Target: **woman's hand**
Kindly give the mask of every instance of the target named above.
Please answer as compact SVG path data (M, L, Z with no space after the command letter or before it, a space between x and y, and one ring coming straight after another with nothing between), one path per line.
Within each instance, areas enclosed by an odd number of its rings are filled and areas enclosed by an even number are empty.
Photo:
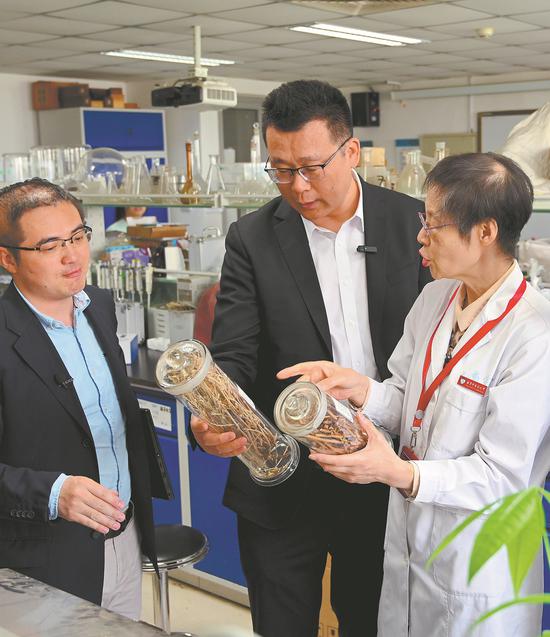
M359 406L363 405L367 396L370 379L349 368L344 368L330 361L313 361L298 364L279 371L277 375L277 379L286 379L297 375L299 381L308 381L316 384L323 391L331 395L338 400L350 400L354 405Z
M317 463L326 471L338 478L350 483L368 484L374 482L378 482L408 491L412 489L414 470L410 463L401 459L390 446L383 433L376 428L371 422L361 414L357 414L356 419L368 436L368 445L355 453L344 455L334 455L311 453L309 458Z

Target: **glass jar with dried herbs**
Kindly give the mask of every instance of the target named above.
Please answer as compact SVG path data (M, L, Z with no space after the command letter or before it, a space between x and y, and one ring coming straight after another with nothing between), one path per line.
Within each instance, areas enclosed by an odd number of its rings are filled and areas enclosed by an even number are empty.
M280 432L257 410L251 400L215 363L205 345L198 341L191 339L173 344L162 354L157 364L156 373L157 384L165 391L176 397L196 416L208 422L212 430L218 433L233 431L238 437L245 436L248 442L246 451L237 457L248 467L252 478L261 485L268 486L279 484L292 475L298 465L300 452L296 441Z
M274 411L275 422L280 430L286 433L316 452L335 455L352 453L359 450L367 445L368 437L354 418L354 414L352 410L322 391L313 383L302 381L298 381L287 387L279 396L275 404Z

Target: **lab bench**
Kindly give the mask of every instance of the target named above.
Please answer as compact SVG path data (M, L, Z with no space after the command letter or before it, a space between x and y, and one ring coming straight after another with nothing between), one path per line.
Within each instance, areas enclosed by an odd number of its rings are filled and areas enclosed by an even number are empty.
M210 456L198 448L193 451L186 434L190 416L189 411L178 401L158 388L155 381L155 368L161 353L140 346L137 362L127 367L130 382L142 407L150 409L174 489L175 497L169 501L153 499L154 519L156 524L185 524L193 526L205 533L209 540L210 550L206 557L191 568L171 571L170 576L241 604L249 605L245 579L241 569L237 533L236 515L221 504L230 460Z

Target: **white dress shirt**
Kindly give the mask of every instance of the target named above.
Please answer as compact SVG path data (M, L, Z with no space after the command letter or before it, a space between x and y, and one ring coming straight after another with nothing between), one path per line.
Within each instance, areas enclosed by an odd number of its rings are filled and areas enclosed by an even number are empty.
M359 190L359 198L355 214L343 224L337 233L321 227L302 217L322 294L330 330L334 362L375 379L379 378L374 356L369 322L365 254L357 252L357 246L365 244L364 229L362 188L356 173L352 171Z

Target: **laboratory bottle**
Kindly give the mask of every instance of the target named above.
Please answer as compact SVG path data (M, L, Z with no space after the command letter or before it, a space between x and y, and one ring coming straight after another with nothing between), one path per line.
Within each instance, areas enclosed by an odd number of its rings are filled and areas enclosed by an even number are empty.
M213 194L226 191L225 185L218 160L218 155L214 154L210 154L210 163L206 183L206 194Z
M193 177L192 156L192 143L188 140L185 145L186 153L186 179L181 190L181 194L188 195L188 196L182 199L182 203L193 204L199 203L199 198L195 196L201 193L200 187Z
M397 190L405 194L415 197L420 197L422 193L422 189L426 175L421 163L421 152L419 149L407 152L406 157L406 163L399 177L397 184Z

